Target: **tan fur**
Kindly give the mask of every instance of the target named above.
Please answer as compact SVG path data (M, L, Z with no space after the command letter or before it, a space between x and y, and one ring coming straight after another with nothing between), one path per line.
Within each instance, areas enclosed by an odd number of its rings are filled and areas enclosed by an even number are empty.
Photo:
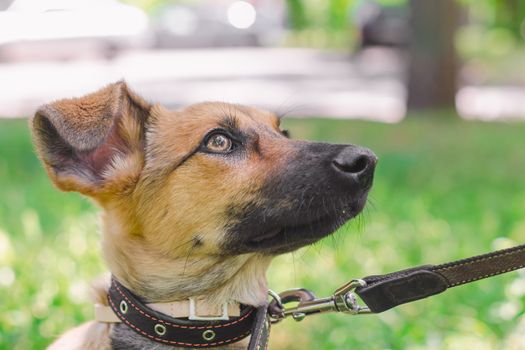
M32 120L33 132L38 152L51 179L61 190L82 192L92 198L103 208L103 254L111 272L128 288L152 302L164 302L183 299L192 296L203 296L218 303L235 301L251 305L259 305L265 302L267 290L265 273L272 257L255 254L232 256L223 254L219 248L226 226L225 213L228 206L257 201L256 192L294 151L285 138L279 138L279 121L273 114L252 108L221 103L204 103L176 111L169 111L159 105L151 106L129 90L125 83L120 82L81 98L62 100L42 107ZM259 136L259 153L249 154L243 165L227 163L218 158L195 154L186 165L176 168L185 156L198 146L205 134L220 123L226 116L234 119L242 130L251 130ZM52 345L50 349L108 349L109 326L91 322L68 332ZM79 164L64 158L61 149L69 145L78 152ZM105 300L105 287L98 288L100 300ZM55 144L55 131L64 143ZM107 159L102 171L95 171ZM84 166L85 161L95 166Z

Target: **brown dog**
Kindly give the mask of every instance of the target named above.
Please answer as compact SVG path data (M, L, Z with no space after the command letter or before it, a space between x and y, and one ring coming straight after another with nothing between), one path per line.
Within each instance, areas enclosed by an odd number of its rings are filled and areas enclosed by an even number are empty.
M63 191L77 191L91 198L103 208L103 254L113 276L136 295L151 303L162 303L185 300L191 297L205 299L211 304L234 303L257 306L267 301L266 269L275 255L291 251L319 240L359 213L365 205L377 158L371 151L360 147L290 140L279 128L279 119L271 113L248 107L223 103L201 103L178 111L169 111L159 105L151 105L129 90L124 82L118 82L92 94L79 98L61 100L40 108L32 120L33 135L40 158L55 185ZM136 334L124 324L90 322L67 333L50 347L54 349L172 349ZM107 304L106 291L102 289L99 303Z

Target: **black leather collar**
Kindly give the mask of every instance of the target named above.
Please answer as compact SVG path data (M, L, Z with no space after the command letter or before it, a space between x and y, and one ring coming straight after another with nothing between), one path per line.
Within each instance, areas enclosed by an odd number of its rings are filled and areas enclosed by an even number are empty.
M249 336L252 332L259 333L260 321L261 315L266 315L266 305L258 309L251 306L243 306L239 317L235 317L228 320L196 321L185 318L173 318L145 306L144 302L121 284L113 277L108 294L109 305L121 321L137 333L156 342L179 347L194 348L206 348L220 346L237 342ZM263 323L268 327L267 322Z

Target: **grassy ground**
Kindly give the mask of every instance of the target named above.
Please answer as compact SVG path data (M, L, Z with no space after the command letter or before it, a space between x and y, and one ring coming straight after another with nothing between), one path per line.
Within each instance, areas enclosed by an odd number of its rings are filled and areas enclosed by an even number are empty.
M278 291L292 287L307 287L324 296L349 279L427 263L438 263L525 242L525 125L515 125L470 123L443 118L408 120L396 126L355 121L289 120L285 122L294 137L345 143L350 142L369 146L381 157L370 205L362 216L319 244L276 259L269 273L272 288ZM0 349L41 349L68 327L92 317L91 305L86 299L88 281L104 270L99 254L96 211L89 202L72 193L64 194L52 188L33 153L25 121L0 121L0 291ZM518 322L524 323L525 274L514 273L452 290L443 295L401 307L379 316L320 315L298 323L288 320L274 327L272 337L273 349L510 349L521 340L521 349L525 348L524 329L519 330Z

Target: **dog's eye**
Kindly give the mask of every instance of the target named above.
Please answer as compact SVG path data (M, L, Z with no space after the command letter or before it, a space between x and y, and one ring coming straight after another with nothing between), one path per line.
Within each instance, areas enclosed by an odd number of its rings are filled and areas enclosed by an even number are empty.
M224 134L220 133L216 133L212 135L211 135L206 142L206 147L209 151L219 153L224 153L232 150L233 148L233 143L231 139L232 138L230 138Z

